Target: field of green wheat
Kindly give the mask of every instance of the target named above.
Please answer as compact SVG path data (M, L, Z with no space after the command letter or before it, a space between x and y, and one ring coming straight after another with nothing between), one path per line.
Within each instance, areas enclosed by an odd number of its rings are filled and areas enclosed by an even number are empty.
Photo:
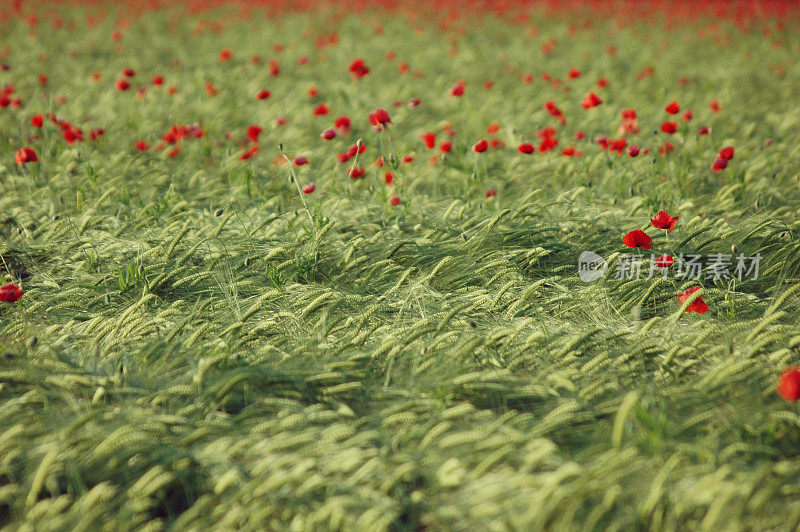
M744 22L732 16L670 16L671 3L657 2L627 18L580 1L491 11L478 1L434 13L404 1L350 11L344 3L312 3L312 7L185 2L179 7L152 2L67 4L38 1L9 8L0 22L0 432L0 525L12 530L791 530L800 523L800 385L791 371L800 361L800 86L798 12L753 15ZM579 259L585 251L607 268L600 278L583 278ZM679 275L693 256L703 258L694 278Z

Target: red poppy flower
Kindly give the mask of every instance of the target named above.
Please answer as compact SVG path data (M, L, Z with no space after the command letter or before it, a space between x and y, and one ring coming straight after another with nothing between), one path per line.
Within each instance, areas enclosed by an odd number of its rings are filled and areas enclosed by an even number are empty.
M728 160L723 157L717 156L711 165L711 169L718 173L725 169L728 164Z
M490 90L493 88L494 84L494 82L490 80L486 80L484 83L484 86L485 90Z
M452 87L450 91L450 95L455 97L459 97L463 95L465 91L465 86L463 82L459 81Z
M365 175L365 171L364 167L353 167L348 170L348 176L352 179L356 179L360 178Z
M309 58L306 56L302 56L298 58L297 63L299 65L304 65L308 63L309 62Z
M495 123L490 124L487 128L487 134L492 135L493 135L498 132L500 128L499 124L495 122Z
M329 109L325 103L322 103L315 107L313 111L313 115L316 116L321 116L326 115L329 113Z
M687 122L693 118L693 113L691 109L686 109L682 115L682 119Z
M345 134L350 131L351 123L349 117L345 116L339 116L334 122L334 126L340 134Z
M264 100L270 97L271 93L267 90L261 90L257 93L256 98L259 100Z
M777 388L777 393L784 399L791 402L796 402L800 397L800 367L790 367L782 372L778 379Z
M721 112L721 108L719 105L718 101L715 97L710 104L709 107L714 113L719 113Z
M696 312L700 314L705 314L708 310L708 305L703 301L702 297L699 297L686 308L685 312ZM694 293L701 289L701 287L697 286L689 288L684 292L677 296L678 300L681 305L685 303Z
M585 133L582 131L576 131L573 137L575 141L585 138Z
M568 73L568 77L571 79L575 79L581 76L581 71L574 67L570 69Z
M336 134L336 130L331 128L330 128L323 131L320 136L322 139L329 140L335 138Z
M525 74L522 79L523 83L528 84L532 82L534 78L535 77L531 74Z
M277 76L280 74L281 70L279 65L277 61L273 59L269 61L269 72L270 76Z
M677 122L671 121L664 121L661 125L661 131L668 134L673 134L677 132Z
M561 155L564 156L572 156L579 157L583 154L573 146L569 146L562 150Z
M366 65L363 59L357 58L350 63L349 68L349 72L353 75L354 79L360 79L367 75L370 71Z
M26 147L23 148L21 148L15 153L14 160L16 164L20 165L32 162L38 162L38 157L36 153L33 149Z
M624 138L622 138L617 140L613 140L609 139L609 151L615 152L620 156L627 145L627 140Z
M486 198L495 197L496 195L497 194L495 189L494 189L491 188L486 190L485 195Z
M413 108L419 105L420 105L421 101L419 98L415 98L408 101L408 106L409 108Z
M308 163L308 159L304 156L297 156L293 161L294 166L297 167L304 165Z
M665 211L658 211L652 219L650 220L653 227L660 229L665 229L669 231L673 230L676 223L679 217L672 217Z
M407 154L403 156L402 161L405 164L410 163L414 161L414 156L409 154Z
M12 283L1 286L0 288L0 301L9 303L13 303L19 300L23 296L24 292L17 284Z
M135 146L136 150L144 152L144 151L148 151L150 147L148 143L144 141L140 140L136 142Z
M665 112L669 114L675 115L679 113L680 112L680 108L677 102L673 100L672 102L668 104L665 108Z
M372 126L375 131L379 131L383 128L388 127L388 124L392 123L388 113L385 109L379 108L374 110L369 113L369 122Z
M398 67L398 70L401 75L404 74L408 73L409 69L409 65L405 62L401 62Z
M37 128L41 128L43 124L43 115L40 113L31 118L30 122L33 126Z
M310 194L314 192L316 187L314 182L310 182L302 188L302 192L306 194Z
M666 154L674 152L675 149L673 144L667 141L665 141L663 145L659 147L659 153L662 155L666 155Z
M166 93L169 95L174 95L177 91L178 90L176 86L170 86L166 89Z
M436 134L433 132L425 132L420 137L423 141L428 149L433 149L435 146L435 140Z
M205 85L205 90L207 94L211 96L215 96L219 93L218 89L215 88L211 82L206 82Z
M96 141L99 137L103 135L105 131L103 128L97 128L99 129L94 129L90 130L89 135L90 140L92 141Z
M657 257L654 261L655 266L660 269L669 268L674 264L674 258L667 254Z
M640 247L646 249L650 249L652 240L644 231L637 229L627 233L623 238L623 242L625 246L632 248Z
M599 88L605 88L608 84L608 79L605 77L601 77L597 82L598 89Z
M490 145L491 149L503 149L506 147L505 146L504 142L500 139L496 138L492 138L490 141Z
M627 154L631 157L636 157L639 155L640 151L640 147L637 145L631 145L626 148Z
M348 149L346 154L348 159L353 157L357 154L365 153L366 149L366 144L357 145L359 144L352 144Z
M488 148L488 141L484 139L480 139L472 148L473 152L480 153L485 152Z
M391 185L393 184L395 179L395 175L390 171L386 171L384 175L384 178L386 185Z
M734 155L734 148L729 146L725 147L719 151L718 156L727 160L729 160L733 159Z
M222 62L228 61L232 56L232 51L228 48L224 48L226 49L221 50L219 54L219 60Z
M707 126L703 126L698 129L698 135L705 135L709 134L709 129Z
M396 206L400 204L401 202L400 198L397 196L393 196L389 198L389 202L391 206Z
M443 141L439 146L439 150L443 153L447 153L451 151L452 149L452 143L449 141Z
M163 85L164 81L164 80L163 76L159 75L153 76L152 83L152 84L159 87Z
M263 130L262 128L256 125L252 125L247 128L246 136L253 142L258 142L259 135Z
M135 75L135 70L128 68L122 70L122 74L126 77L134 77Z
M581 105L585 109L592 108L602 104L602 100L594 92L590 91L588 95L584 98Z
M116 81L115 86L116 89L121 92L126 91L130 88L130 84L127 80L123 79L120 79Z
M521 143L518 147L518 151L524 154L530 154L534 152L535 148L533 144L531 143Z
M240 160L247 160L253 157L259 150L259 146L254 144L245 152L241 155L239 157Z
M276 126L280 126L284 125L288 123L288 119L284 117L277 117L275 120L275 124Z

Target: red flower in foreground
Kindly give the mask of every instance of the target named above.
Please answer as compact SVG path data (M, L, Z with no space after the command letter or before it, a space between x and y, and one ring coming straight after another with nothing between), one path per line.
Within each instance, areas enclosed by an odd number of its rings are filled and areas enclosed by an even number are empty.
M425 132L420 137L423 141L428 149L433 149L435 146L435 140L436 134L433 132Z
M374 110L369 113L369 121L375 131L379 131L383 128L389 127L386 125L392 123L388 113L384 108L379 108Z
M304 165L308 163L308 159L306 157L302 156L297 156L293 161L294 166L298 167Z
M144 141L140 140L136 142L135 147L136 150L144 152L144 151L148 151L150 147L148 143Z
M465 90L465 86L463 82L459 81L452 87L450 91L450 95L455 97L459 97L463 95Z
M652 219L650 220L653 227L660 229L665 229L670 231L674 228L675 224L679 217L672 217L665 211L658 211Z
M33 149L26 147L21 148L16 152L14 157L15 163L19 165L31 162L37 162L38 158L36 153Z
M680 112L680 108L677 102L675 101L670 102L665 108L666 113L674 115L679 113Z
M123 79L120 79L116 81L115 86L116 90L120 91L121 92L126 91L130 88L130 84L127 80Z
M581 71L574 67L570 69L568 73L568 77L571 79L575 79L581 76Z
M707 126L703 126L698 129L698 135L705 135L709 134L709 129Z
M585 109L593 108L603 103L601 98L593 92L591 90L588 95L584 98L581 105Z
M521 143L518 147L518 151L524 154L529 154L534 153L535 149L535 146L531 143L526 143L528 142L524 143Z
M638 229L636 229L627 233L623 238L624 245L631 248L636 248L640 247L646 249L651 249L652 238L643 231Z
M261 90L257 93L256 98L259 100L263 100L269 98L271 94L270 91L266 90Z
M446 142L442 142L439 146L439 150L443 153L447 153L451 151L452 149L452 143L449 141L444 141Z
M472 150L477 153L481 153L486 151L488 148L488 144L487 140L483 139L480 139L472 148Z
M640 147L637 145L631 145L627 147L627 154L631 157L636 157L639 155L640 151Z
M41 128L43 124L43 116L40 112L39 114L32 117L30 121L31 125L32 125L37 128Z
M340 134L345 134L350 131L351 123L349 117L345 116L341 116L334 121L334 126Z
M331 128L325 130L321 133L320 137L325 140L330 140L336 137L336 130Z
M16 302L23 296L24 292L18 285L11 283L0 287L0 301L10 303Z
M777 393L784 399L788 401L795 402L800 398L800 367L790 367L782 372L778 379L777 388Z
M314 182L310 182L302 188L302 192L306 194L309 194L314 192L316 187L315 186Z
M258 142L259 135L263 130L262 128L256 125L252 125L248 127L246 135L252 142Z
M668 134L673 134L677 132L677 122L671 121L664 121L661 126L661 131Z
M325 103L320 103L313 111L313 115L316 116L321 116L326 115L329 113L329 109Z
M718 173L725 169L728 164L728 160L723 157L717 156L711 165L711 169Z
M366 65L363 59L357 58L350 63L349 68L349 72L353 75L354 79L360 79L367 75L370 71Z
M391 196L393 197L389 198L389 202L391 206L396 206L400 204L401 202L400 198L397 196Z
M698 297L686 308L685 312L696 312L700 314L705 314L708 310L708 305L702 299L702 297ZM685 303L694 293L701 289L701 287L697 286L696 287L692 287L677 296L678 300L681 305Z
M164 81L164 80L163 76L159 75L153 76L152 83L152 84L159 87L163 85Z
M719 151L718 156L725 159L725 160L729 160L733 159L734 155L734 148L729 146L725 147Z
M365 171L364 167L354 167L348 170L348 176L352 179L356 179L360 178L365 175Z

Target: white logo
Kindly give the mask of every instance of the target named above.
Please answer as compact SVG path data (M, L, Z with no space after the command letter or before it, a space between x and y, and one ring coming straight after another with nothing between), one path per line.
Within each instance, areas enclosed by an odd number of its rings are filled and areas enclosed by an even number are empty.
M588 283L592 282L604 277L608 267L606 260L596 253L589 251L585 251L580 254L578 261L578 273L581 280Z

